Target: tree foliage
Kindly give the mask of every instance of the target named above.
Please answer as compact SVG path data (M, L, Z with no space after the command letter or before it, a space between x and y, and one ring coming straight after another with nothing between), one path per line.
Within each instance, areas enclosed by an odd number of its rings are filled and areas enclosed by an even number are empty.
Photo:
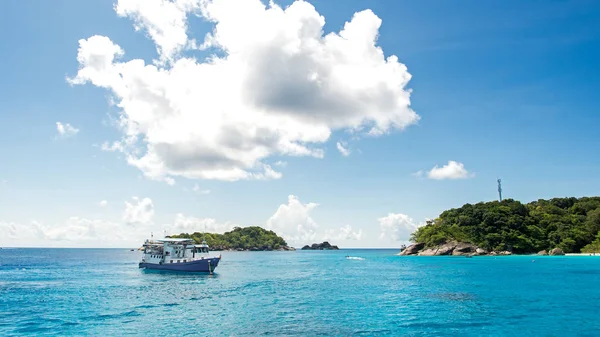
M484 249L497 251L508 250L517 253L530 253L557 247L568 253L580 251L594 242L600 247L600 240L597 236L600 231L600 197L586 197L582 198L555 198L548 200L542 199L526 204L511 199L473 204L466 204L459 208L445 211L435 220L417 229L411 236L412 242L424 242L428 247L453 240L472 243Z
M257 226L251 226L247 227L236 227L231 231L223 234L195 232L191 234L185 233L169 236L172 238L192 238L197 243L201 243L204 239L213 250L243 249L241 250L276 250L282 248L287 247L286 241L271 230L266 230Z
M600 234L599 232L594 241L593 241L589 244L585 246L581 249L581 252L586 253L600 253Z

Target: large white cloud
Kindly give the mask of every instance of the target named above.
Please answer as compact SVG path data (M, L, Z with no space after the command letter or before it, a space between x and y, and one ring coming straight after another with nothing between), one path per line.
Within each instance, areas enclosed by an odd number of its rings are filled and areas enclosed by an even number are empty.
M421 224L414 223L413 219L406 215L401 213L388 213L388 215L378 219L380 226L381 233L380 238L383 239L390 239L394 241L408 241L411 235Z
M340 32L323 35L325 19L308 2L296 1L285 10L272 3L268 8L259 0L119 0L115 7L118 15L133 19L136 29L146 32L156 45L159 55L154 64L147 64L141 59L120 61L125 52L107 37L97 35L79 41L78 60L80 68L76 76L68 80L74 84L90 83L111 91L121 112L119 123L123 138L102 148L125 152L128 163L142 170L146 177L173 183L173 177L227 180L254 179L277 179L282 176L268 164L272 156L301 156L324 157L324 151L318 146L328 141L333 131L343 129L376 136L414 124L420 118L410 107L410 91L405 88L411 76L395 55L385 57L382 49L376 45L381 20L370 10L356 13ZM209 59L200 60L184 55L184 51L196 45L187 29L187 16L193 12L215 24L201 46L215 52Z
M190 43L195 41L188 41L187 30L187 13L200 9L201 1L195 0L177 0L173 1L157 0L119 0L115 6L115 10L118 15L122 17L128 17L134 20L134 26L136 30L142 30L146 32L154 42L160 57L160 61L168 61Z
M287 204L281 204L273 215L266 221L266 228L274 231L281 236L290 244L304 244L315 239L318 226L309 213L319 205L316 203L311 203L303 204L295 195L289 195Z

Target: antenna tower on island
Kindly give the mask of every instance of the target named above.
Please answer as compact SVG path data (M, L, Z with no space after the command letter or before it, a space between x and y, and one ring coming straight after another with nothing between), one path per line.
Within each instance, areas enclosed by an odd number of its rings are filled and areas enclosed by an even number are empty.
M498 179L497 182L498 182L498 186L499 200L501 203L502 199L502 194L501 179Z

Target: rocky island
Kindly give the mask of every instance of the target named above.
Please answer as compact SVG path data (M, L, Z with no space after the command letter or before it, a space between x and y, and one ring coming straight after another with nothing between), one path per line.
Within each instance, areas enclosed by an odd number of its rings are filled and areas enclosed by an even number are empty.
M302 247L302 250L339 250L338 246L332 245L328 242L326 241L319 244L315 243L314 243L310 246L308 245L304 245L306 246Z
M460 208L445 211L436 219L417 229L411 236L412 244L401 251L399 255L437 256L442 255L501 255L524 254L553 255L565 255L565 253L600 253L600 197L584 197L582 198L556 198L548 200L542 199L526 204L511 199L473 204L466 204Z
M167 236L173 238L192 238L197 243L201 243L204 239L212 251L223 251L227 250L234 251L294 251L296 248L289 247L284 239L271 230L266 230L258 226L251 226L247 227L236 227L232 230L223 234L195 232L191 234L185 233Z
M503 255L512 255L512 252L508 251L493 251L489 252L470 243L453 241L427 248L424 243L416 243L409 246L398 254L402 256L408 255L429 256L441 256L445 255L462 256L471 256L488 255L492 256ZM561 248L556 248L548 252L545 250L538 252L537 255L548 255L552 256L559 255L565 255Z

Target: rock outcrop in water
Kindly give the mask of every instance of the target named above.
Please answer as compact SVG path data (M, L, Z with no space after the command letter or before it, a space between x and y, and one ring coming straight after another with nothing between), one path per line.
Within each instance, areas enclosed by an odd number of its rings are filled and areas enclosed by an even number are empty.
M409 246L404 249L397 255L404 256L416 255L421 256L442 256L446 255L461 256L478 256L482 255L495 256L503 256L512 255L513 253L509 251L493 251L489 252L470 243L453 241L430 247L426 247L425 243L416 243ZM537 255L548 256L546 255L555 256L565 255L564 251L559 248L555 248L549 251L543 250L538 252Z
M403 250L402 252L398 254L403 256L406 255L415 255L426 246L425 245L424 243L417 243L412 245L411 245Z
M310 246L308 245L304 245L306 246L302 247L302 250L339 250L338 246L332 245L328 242L326 241L320 244L314 243Z
M446 255L465 256L488 255L487 251L470 243L452 241L432 247L425 247L425 243L416 243L409 246L397 255L407 256L411 255L426 256L441 256ZM493 252L489 255L510 255L510 252Z

